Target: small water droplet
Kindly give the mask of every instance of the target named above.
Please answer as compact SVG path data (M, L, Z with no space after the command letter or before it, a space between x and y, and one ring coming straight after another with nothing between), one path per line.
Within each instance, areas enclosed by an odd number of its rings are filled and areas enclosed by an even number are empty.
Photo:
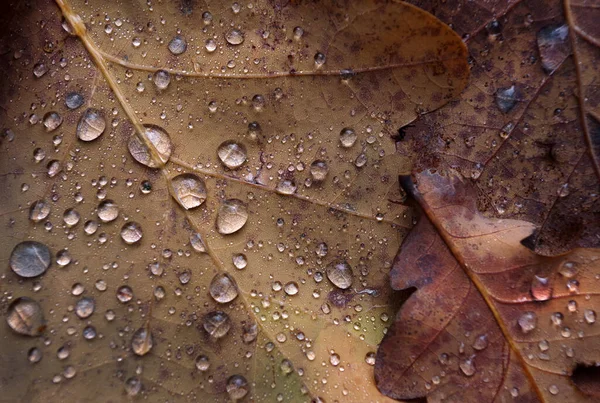
M28 278L38 276L44 273L50 265L51 261L51 253L48 247L40 242L32 241L25 241L18 244L13 248L9 261L10 266L14 273L22 277Z
M153 80L155 85L157 89L162 91L167 89L170 83L170 74L168 71L164 70L159 70L154 73Z
M248 212L247 207L241 200L235 199L227 199L220 204L216 221L216 227L219 233L225 235L234 233L238 231L246 224L248 217Z
M128 286L125 285L118 288L117 293L117 299L122 303L126 303L132 300L133 298L133 293L132 289Z
M285 284L284 289L284 290L286 294L291 296L295 295L299 292L298 285L296 282L292 281Z
M45 128L47 132L51 132L55 130L62 124L63 120L62 116L57 112L54 111L50 111L45 114L43 118L43 123Z
M293 180L289 180L285 179L279 182L276 188L276 191L281 194L286 195L291 195L295 193L297 189L297 187Z
M533 312L529 311L524 313L520 316L518 320L518 324L520 327L522 332L525 333L529 333L535 329L537 325L537 315Z
M157 168L165 164L169 159L172 152L172 142L167 132L163 128L151 124L147 124L143 126L145 130L143 135L154 150L150 150L144 141L136 134L132 135L128 143L129 152L136 161L146 166L153 168Z
M215 51L217 47L217 44L215 40L213 39L207 39L205 43L205 48L207 52L211 53Z
M29 336L39 336L45 329L45 320L41 306L35 300L25 297L20 297L13 301L9 307L6 316L6 320L10 328L17 333Z
M69 227L72 227L78 224L80 220L80 215L76 210L72 209L67 209L63 214L63 220L65 224Z
M234 254L232 258L232 261L235 267L240 270L244 269L247 265L247 259L245 254Z
M296 26L293 30L293 36L295 40L300 40L304 34L304 30L302 27L298 26Z
M322 160L316 160L311 163L310 168L310 173L313 180L318 182L325 180L328 173L329 169L327 162Z
M208 370L210 366L210 362L209 358L205 355L200 355L196 358L195 362L196 368L200 371L204 372Z
M369 365L374 366L376 361L376 354L373 352L368 352L365 357L365 362Z
M185 52L187 48L187 43L184 37L180 35L177 35L169 42L168 47L169 51L174 55L179 55Z
M249 344L255 341L258 335L258 325L255 323L251 323L243 326L242 331L242 340L245 344Z
M83 114L80 119L77 126L76 131L77 136L80 140L88 142L96 139L102 135L106 127L106 122L100 110L92 108L88 108Z
M243 32L237 29L234 29L229 31L225 34L225 38L228 44L235 46L243 43L245 38Z
M477 337L474 341L472 346L473 348L474 349L479 351L483 350L488 347L489 342L487 334L482 334Z
M120 233L121 237L125 243L130 244L134 244L141 240L143 235L141 225L135 222L127 222L122 226Z
M553 384L548 387L548 391L553 395L557 395L559 392L559 390L557 386Z
M563 276L567 278L572 278L577 272L576 264L573 262L567 261L563 263L562 263L559 269L559 273Z
M84 102L84 98L80 93L74 92L70 92L66 94L65 99L65 103L68 109L74 110L82 106Z
M142 383L139 378L135 377L131 377L126 380L125 385L125 390L128 396L129 396L133 397L138 395L142 388Z
M562 185L561 185L557 191L557 195L561 198L563 198L569 195L570 193L569 185L570 184L566 183Z
M548 74L552 72L560 66L564 60L571 52L569 41L569 27L565 24L563 25L552 25L544 27L537 33L537 43L543 70Z
M246 378L241 375L232 375L227 381L226 388L227 392L232 400L239 400L243 398L247 395L249 386Z
M203 316L203 326L207 333L213 338L218 339L224 337L229 331L231 327L231 321L228 315L221 311L213 311Z
M244 164L247 158L247 154L246 147L242 144L231 140L227 140L219 145L217 152L219 158L221 162L225 166L230 169L234 169L238 168Z
M171 179L171 185L174 199L185 209L188 210L198 207L203 204L207 197L207 193L204 181L194 174L181 174Z
M75 312L78 317L82 319L87 318L92 315L95 309L95 302L93 298L88 297L84 297L77 302L75 308Z
M99 219L103 222L109 222L113 221L118 217L119 213L119 209L117 205L112 200L109 199L102 201L99 205L97 209L97 214Z
M202 253L206 253L206 247L203 241L201 234L197 233L198 232L193 232L190 236L190 244L195 251Z
M146 327L142 327L137 330L134 334L132 338L131 344L133 352L138 356L142 356L148 353L152 349L153 345L153 338L151 333Z
M587 323L590 324L594 324L596 321L596 312L590 309L585 309L584 312L584 317Z
M280 370L281 370L283 374L288 375L292 373L293 371L293 363L288 359L283 359L280 364Z
M338 261L328 264L326 273L328 278L336 287L341 289L345 289L349 288L352 284L353 279L353 275L351 266L345 261Z
M36 200L31 206L29 212L29 217L31 221L38 222L43 220L47 218L51 211L51 207L49 203L44 200Z
M517 103L517 90L514 84L512 86L504 88L500 88L496 91L495 100L498 107L503 113L507 113L511 111Z
M354 129L349 128L345 128L341 130L340 135L340 142L343 148L348 148L352 147L355 143L357 139L357 135Z
M317 52L314 57L315 66L318 68L322 67L326 61L326 57L323 53Z
M541 301L545 301L551 298L552 294L552 289L549 282L548 278L535 275L532 281L531 287L530 289L532 297L536 300Z
M227 303L233 301L238 295L237 285L232 277L225 273L219 273L214 276L211 282L209 287L209 291L211 296L216 302L223 303Z
M43 355L41 350L37 347L33 347L28 351L28 355L27 357L29 362L33 363L37 363L41 360Z
M475 356L472 356L467 359L463 361L458 365L465 376L470 377L474 375L476 371L476 368L473 360L474 360Z
M47 73L48 69L48 68L45 63L36 63L33 68L33 73L36 78L40 78Z

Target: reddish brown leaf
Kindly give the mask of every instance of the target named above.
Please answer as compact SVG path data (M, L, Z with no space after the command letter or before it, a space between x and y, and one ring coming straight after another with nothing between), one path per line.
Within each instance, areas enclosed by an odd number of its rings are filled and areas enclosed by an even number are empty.
M600 361L600 326L595 318L600 308L600 249L576 249L562 256L548 257L535 254L520 242L534 231L534 224L525 221L488 218L476 209L475 189L454 171L442 173L431 170L417 175L412 194L426 212L415 229L405 240L390 272L393 289L418 288L400 309L395 322L379 348L375 372L378 386L383 393L396 399L411 399L427 396L429 401L460 402L556 401L565 402L597 401L598 379L590 380L586 367L597 366ZM581 381L570 377L577 367Z

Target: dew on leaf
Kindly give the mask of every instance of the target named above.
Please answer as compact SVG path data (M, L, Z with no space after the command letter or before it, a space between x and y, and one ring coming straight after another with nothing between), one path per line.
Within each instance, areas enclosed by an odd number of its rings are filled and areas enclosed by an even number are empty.
M276 191L281 194L286 195L291 195L295 193L297 189L297 186L293 180L283 179L277 184Z
M47 270L51 262L51 254L49 248L45 245L39 242L33 241L24 241L15 246L10 256L9 263L12 270L19 276L27 278L39 276Z
M238 168L244 164L247 158L247 154L246 147L242 144L231 140L227 140L219 145L217 152L218 156L220 160L223 165L230 169L234 169Z
M366 154L362 153L358 155L354 163L357 168L361 168L365 166L367 162L367 158Z
M72 259L70 254L68 250L67 249L63 249L58 252L57 253L57 257L56 261L59 266L64 267L71 263Z
M565 58L571 54L571 51L569 41L569 27L565 24L561 25L552 25L544 27L537 33L537 45L541 60L542 66L545 72L549 74L555 70L561 65Z
M113 221L118 217L119 213L119 209L115 202L109 199L103 201L98 205L97 212L98 218L103 222L109 222Z
M76 130L76 134L79 139L87 142L95 140L104 133L106 126L106 122L101 111L93 108L87 108L79 120Z
M34 222L38 222L43 220L47 218L50 213L51 209L50 205L47 201L43 200L36 200L31 206L29 210L29 219Z
M336 353L334 353L330 355L330 364L334 366L338 366L339 365L341 361L340 356Z
M30 363L35 363L39 362L42 358L43 356L42 352L39 348L35 347L32 347L28 352L27 358Z
M474 375L476 371L476 369L475 365L473 361L474 360L474 356L460 362L459 366L461 370L461 371L465 376L470 377Z
M181 174L171 179L172 194L176 201L186 210L192 209L198 207L203 204L207 197L207 193L204 181L196 175L187 173L185 174Z
M287 295L292 296L298 294L299 290L298 285L296 282L292 281L287 283L286 283L284 287L284 290Z
M210 366L210 362L209 358L205 355L200 355L196 358L195 362L196 368L200 371L204 372L208 370Z
M76 92L70 92L66 94L65 99L65 103L68 109L74 110L82 106L84 102L84 98L80 93Z
M9 307L6 316L7 325L15 332L23 335L32 336L39 336L45 329L45 320L42 309L38 302L32 299L25 297L21 297L14 300Z
M43 124L47 132L51 132L55 130L62 124L63 120L62 116L59 113L54 111L50 111L45 114L43 118Z
M517 91L515 85L504 88L499 88L496 92L495 96L495 100L496 104L500 110L504 113L508 113L514 108L517 103Z
M518 324L520 328L523 333L529 333L535 329L537 325L537 315L533 312L529 311L524 313L520 316L518 320Z
M352 284L353 279L353 275L351 266L345 261L334 261L327 266L327 272L326 270L327 277L335 286L341 289L345 289L349 288Z
M251 323L243 326L242 331L242 340L245 344L249 344L255 341L258 335L258 325L255 323Z
M562 263L559 269L559 272L563 277L568 278L572 278L577 272L576 264L573 262L567 261L563 263Z
M549 282L548 278L535 275L532 281L531 287L530 289L532 296L535 300L541 301L545 301L551 298L552 294L552 289Z
M310 168L310 173L313 180L318 182L325 180L328 173L329 169L327 162L322 160L316 160L311 163Z
M85 291L85 287L80 283L74 283L71 289L71 294L75 296L79 296L80 295Z
M158 90L166 90L168 87L170 83L170 74L168 71L164 70L159 70L155 72L153 76L153 80L155 85Z
M280 364L280 369L283 374L287 375L293 372L294 366L293 368L293 363L288 359L283 359Z
M77 302L75 308L75 312L78 317L82 319L87 318L92 315L95 309L95 302L93 298L88 297L84 297Z
M65 224L69 227L72 227L78 224L80 220L80 215L76 210L72 209L67 209L63 214L63 220Z
M142 356L146 354L152 349L153 345L153 338L151 332L145 327L141 327L134 333L131 342L132 349L135 354L139 356Z
M203 12L202 17L203 22L205 25L209 25L212 22L213 18L212 14L210 12L206 11L207 12Z
M215 51L217 47L217 44L215 40L213 39L207 39L205 43L205 48L207 52L211 53Z
M318 68L324 65L325 61L326 61L326 57L323 53L317 52L314 56L314 57L315 66Z
M187 43L184 37L180 35L177 35L169 42L168 47L169 51L174 55L179 55L185 52L187 48Z
M354 129L350 128L343 128L340 133L340 142L343 148L348 148L352 147L355 143L357 139L357 135Z
M219 233L225 235L234 233L238 231L246 224L248 217L248 213L247 206L240 199L227 199L222 202L219 208L216 220L216 227Z
M95 234L99 226L98 222L94 220L88 220L84 225L84 231L87 235L91 235Z
M584 316L586 323L590 324L594 324L596 321L596 312L593 310L589 309L585 309L584 312Z
M201 253L205 253L207 250L201 235L197 232L193 232L190 236L190 244L194 250Z
M131 301L133 297L133 293L132 289L128 286L122 286L118 288L117 293L117 298L120 302L125 303Z
M245 377L241 375L233 375L227 380L226 389L231 399L235 401L244 398L247 394L249 390L249 386L247 381Z
M36 63L33 68L33 73L36 78L40 78L47 73L48 69L48 68L45 63Z
M237 45L239 45L243 43L245 38L243 32L237 29L232 29L225 34L225 38L228 44L236 46Z
M374 352L368 352L365 357L365 362L369 365L373 366L375 365L376 355Z
M203 327L210 336L216 339L224 337L229 331L231 327L231 321L229 315L221 311L213 311L206 314L203 318Z
M223 303L227 303L233 301L238 295L237 285L232 277L225 273L219 273L214 276L209 286L209 291L211 296L216 302Z
M162 127L150 124L144 125L144 133L142 134L152 149L137 135L132 135L128 143L128 148L130 153L135 160L143 165L153 168L157 168L165 164L169 159L172 152L172 143L169 135Z
M477 337L474 341L472 346L473 348L474 349L479 351L483 350L488 347L489 342L487 334L482 334Z
M304 34L304 30L302 27L298 26L296 26L293 30L293 36L295 40L300 40Z

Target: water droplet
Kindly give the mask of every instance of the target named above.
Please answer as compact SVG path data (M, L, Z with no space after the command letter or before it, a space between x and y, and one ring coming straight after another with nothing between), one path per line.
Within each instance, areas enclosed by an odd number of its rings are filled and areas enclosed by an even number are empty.
M84 225L84 232L88 235L92 235L96 232L99 227L99 225L97 221L93 220L88 220Z
M316 250L315 252L317 256L322 258L326 256L328 253L328 246L326 243L322 242L317 245Z
M128 244L132 244L136 243L141 240L142 236L143 236L142 231L141 225L135 222L128 222L121 227L120 235L124 242Z
M43 355L41 350L37 347L33 347L28 351L28 355L27 357L29 362L33 363L37 363L41 360Z
M474 341L472 347L474 349L479 351L483 350L488 347L489 342L487 334L485 334L478 336Z
M245 344L249 344L253 342L257 338L258 334L258 327L256 323L251 323L243 326L242 331L242 340Z
M43 118L43 123L45 128L47 132L51 132L55 130L62 124L63 120L62 116L58 113L54 111L51 111L46 113Z
M585 309L584 312L584 317L587 323L590 324L594 324L596 321L596 312L590 309Z
M33 73L36 78L40 78L47 73L48 69L48 67L43 63L36 63L33 68Z
M323 53L317 52L314 57L315 66L318 68L322 67L326 61L326 57Z
M557 395L559 392L559 390L557 386L553 384L548 387L548 391L553 395Z
M80 220L80 215L76 210L72 209L67 209L63 214L63 220L65 224L69 227L73 227L73 226L77 225Z
M78 301L75 307L75 312L78 317L82 319L87 318L92 315L95 309L95 302L93 298L88 297L84 297Z
M197 252L204 253L206 252L206 247L200 234L196 232L193 232L190 236L190 243L193 249L197 251Z
M45 329L45 320L41 306L34 300L26 297L25 297L20 297L11 303L6 314L6 320L10 328L17 333L30 336L39 336Z
M175 55L179 55L185 52L187 48L187 44L185 38L179 35L177 35L168 43L168 48L171 53Z
M280 370L281 370L283 374L287 375L293 372L293 363L288 359L283 359L280 364Z
M172 178L171 183L173 196L178 203L186 210L192 209L200 206L206 199L207 193L204 181L194 174L182 174Z
M215 51L217 47L217 44L215 40L213 39L207 39L205 43L205 48L207 52L211 53Z
M304 30L302 27L298 26L296 26L293 30L293 36L295 40L300 40L304 34Z
M535 300L541 301L545 301L551 298L552 294L552 289L549 282L548 278L535 275L531 285L531 294Z
M212 14L210 12L206 11L207 12L203 12L202 17L202 19L205 25L209 25L212 22L213 18Z
M212 337L216 339L222 338L227 334L231 327L231 321L228 315L221 311L213 311L203 316L203 326L207 333Z
M376 358L376 354L373 352L368 352L365 357L365 362L369 365L374 366L375 364Z
M38 276L44 273L50 265L51 261L51 254L49 248L44 244L34 241L25 241L18 244L13 248L9 261L11 269L19 276L28 278Z
M284 290L286 294L291 296L295 295L299 292L298 285L296 282L292 281L285 284L284 289Z
M142 356L148 353L152 349L153 345L153 338L151 333L146 327L142 327L137 330L134 334L132 338L131 344L133 352L138 356Z
M81 117L78 123L76 130L77 137L83 141L93 141L102 135L106 127L106 122L102 114L99 110L92 108L88 108Z
M243 144L230 140L228 140L220 144L217 151L218 156L223 165L230 169L234 169L238 168L244 164L247 158L247 153L246 148Z
M511 111L517 103L517 91L515 85L504 88L500 88L496 91L495 100L498 107L503 113L507 113Z
M235 267L240 270L244 269L247 265L247 259L245 254L234 254L232 258L232 261Z
M32 204L29 211L29 217L31 221L38 222L43 220L47 218L50 213L51 209L50 204L43 200L38 200Z
M223 303L227 303L233 301L238 295L237 285L232 277L225 273L219 273L214 276L211 282L209 287L209 291L211 296L216 302Z
M561 185L557 191L557 195L561 198L563 198L569 195L570 193L569 185L570 184L566 183L562 185Z
M246 224L248 217L247 207L241 200L235 199L228 199L223 201L219 208L216 223L216 227L219 233L225 235L234 233L238 231Z
M313 180L318 182L319 181L324 181L328 173L329 169L327 162L322 160L316 160L311 163L310 168L310 172Z
M529 311L524 313L520 316L518 320L518 324L520 327L522 332L525 333L529 333L535 329L537 325L537 315L533 312Z
M225 38L227 42L228 43L235 46L242 44L244 41L244 34L240 30L234 29L229 31L225 34Z
M132 300L133 298L133 293L132 289L128 286L122 286L118 288L117 293L117 299L122 303L126 303Z
M471 357L463 361L458 365L465 376L470 377L474 375L476 371L476 369L475 365L473 361L475 356L471 356Z
M567 25L551 25L542 28L537 35L537 43L543 70L548 74L552 72L560 66L564 60L571 52L569 41L569 29Z
M109 199L102 201L99 205L97 209L97 214L99 218L102 222L109 222L113 221L117 218L119 214L119 210L117 205L112 200Z
M485 27L486 30L489 38L493 40L497 39L501 34L502 30L502 24L497 20L492 20L492 21L488 23Z
M170 83L170 74L168 71L164 70L159 70L154 73L153 78L154 83L157 89L162 91L167 89Z
M281 194L286 195L290 195L295 193L297 189L297 187L293 180L289 180L285 179L279 182L276 188L276 191Z
M351 266L345 261L338 261L328 264L326 273L328 278L336 287L341 289L345 289L349 288L352 284L353 277L352 270Z
M208 370L210 366L210 362L209 358L205 355L200 355L196 358L195 362L196 368L200 371L204 372Z
M144 125L145 130L143 135L154 150L150 150L144 142L135 134L131 136L128 145L129 152L136 161L146 166L153 168L157 168L165 164L169 159L172 152L172 145L171 140L167 132L162 128L158 126L150 124Z
M343 148L348 148L352 147L355 143L357 139L357 135L355 131L353 129L349 128L345 128L341 130L340 135L340 142Z
M226 388L227 392L232 400L239 400L243 398L247 395L248 391L248 383L245 377L241 375L232 375L227 381Z
M563 276L567 278L572 278L577 272L576 264L573 262L567 261L562 264L559 269L559 273Z
M129 396L133 397L138 395L142 388L142 383L139 378L135 377L131 377L126 380L125 385L125 390L128 396Z
M65 103L68 109L69 109L73 110L78 108L83 105L84 101L84 97L79 93L75 92L70 92L66 94L65 99Z
M357 168L362 168L367 162L367 158L366 154L362 153L358 155L354 163Z

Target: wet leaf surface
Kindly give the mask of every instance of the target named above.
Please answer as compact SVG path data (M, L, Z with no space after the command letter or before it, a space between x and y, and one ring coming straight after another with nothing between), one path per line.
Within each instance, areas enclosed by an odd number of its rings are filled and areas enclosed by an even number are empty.
M457 0L445 2L414 1L414 3L432 12L455 29L463 38L469 49L471 80L461 97L435 112L427 115L403 130L404 140L398 143L398 150L405 155L416 155L422 169L446 164L459 170L464 177L474 179L478 192L478 205L481 211L498 218L517 218L535 223L537 228L532 244L539 253L550 255L565 252L576 247L600 247L600 176L598 62L600 55L600 36L597 22L600 12L596 2L571 0L559 1L538 1L534 0L482 2Z
M401 204L397 176L410 171L411 159L396 153L392 134L421 114L440 107L460 93L467 81L466 49L458 37L432 16L400 2L241 3L213 2L59 2L11 3L3 14L1 107L2 137L0 163L3 273L1 306L9 322L1 327L2 400L25 401L121 401L134 396L156 401L223 401L239 399L258 401L384 401L372 378L374 354L398 302L387 285L392 259L412 222L410 210ZM10 256L23 241L43 244L17 260ZM33 278L20 275L10 263L34 262ZM29 303L15 311L15 301Z
M598 379L593 375L600 358L598 347L600 336L597 313L600 309L600 249L577 249L555 257L537 255L521 243L536 227L527 221L488 218L476 209L475 187L455 171L426 170L416 175L416 183L406 186L425 211L414 230L405 238L390 275L392 288L399 290L415 287L416 291L402 306L393 325L378 349L375 371L378 386L383 393L396 399L414 399L426 396L429 401L511 401L530 402L547 401L576 402L597 401Z

